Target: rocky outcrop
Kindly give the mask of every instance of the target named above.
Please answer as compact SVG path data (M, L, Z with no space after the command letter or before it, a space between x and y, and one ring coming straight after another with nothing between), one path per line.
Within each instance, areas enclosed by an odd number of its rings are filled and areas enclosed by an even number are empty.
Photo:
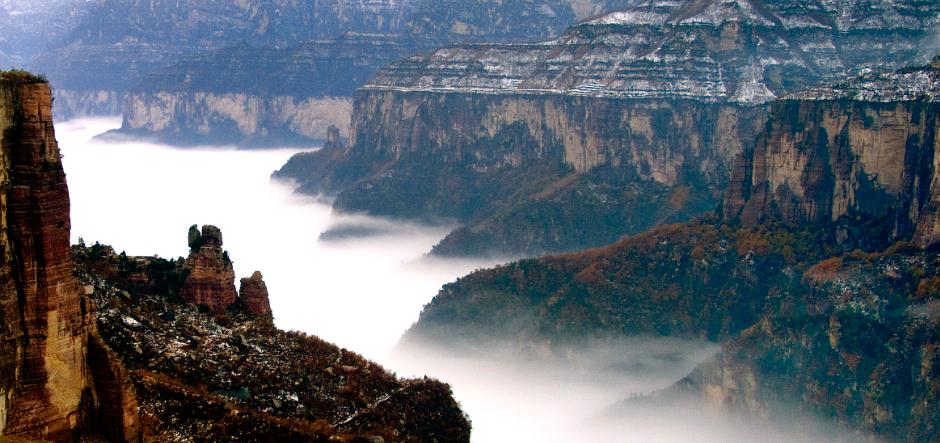
M271 320L272 314L267 287L260 272L256 270L250 278L242 278L240 284L238 299L246 313L253 317Z
M660 401L691 392L715 409L742 412L760 418L820 416L858 431L861 436L913 442L938 440L940 409L929 399L940 390L937 356L940 288L935 237L938 108L940 63L885 73L868 73L855 80L789 95L774 103L754 146L746 148L738 157L719 217L654 229L597 250L520 262L474 273L444 287L404 338L437 346L474 348L490 341L512 344L524 352L604 337L658 335L707 339L723 343L721 352L675 386L657 395Z
M456 231L435 249L437 253L452 255L481 254L535 254L573 250L610 243L625 234L638 232L659 223L684 220L713 208L726 182L732 159L755 136L762 122L764 108L686 100L627 100L559 95L498 95L363 90L356 95L352 137L347 147L299 155L274 175L298 180L300 192L338 194L333 207L346 211L366 211L377 215L433 219L450 218L466 222L467 228Z
M352 105L349 97L321 97L263 96L240 93L208 93L204 92L186 93L157 92L130 94L124 104L124 120L120 133L142 136L176 144L236 144L241 146L308 145L325 140L329 126L348 128Z
M935 278L938 255L907 251L897 254L845 257L825 261L807 271L807 288L785 295L782 310L768 314L740 336L726 344L716 357L703 365L670 390L659 395L668 396L677 392L698 393L711 405L722 410L744 412L757 417L800 416L790 405L798 404L810 411L821 412L840 425L875 432L890 441L933 441L940 437L940 408L932 400L940 391L939 353L940 339L935 332L940 325L938 292L926 284Z
M23 73L0 73L0 202L0 338L0 434L66 441L97 430L118 429L113 435L122 440L136 440L136 411L127 408L118 414L110 414L115 405L106 401L109 393L124 389L108 386L98 375L102 366L120 368L120 363L106 357L89 358L89 343L97 339L94 302L85 297L76 280L69 247L70 214L68 190L55 137L51 110L52 96L49 86L42 80Z
M138 425L149 441L415 441L468 442L470 437L470 422L461 411L448 385L432 379L401 379L352 352L310 336L276 329L269 317L255 317L244 309L233 309L223 316L212 316L178 297L188 271L184 260L167 260L156 257L128 257L107 246L78 244L72 248L77 267L76 274L99 307L96 317L103 345L93 341L89 351L92 362L105 355L116 355L124 367L97 366L102 382L97 386L131 385L137 394L132 398L110 388L101 398L114 406L106 417L135 406L141 416ZM265 287L257 272L242 292L243 302L252 298L247 289L252 286L259 298ZM192 240L203 238L199 231L193 231Z
M920 41L928 37L938 23L939 5L918 6L887 1L810 2L729 0L667 2L642 0L625 9L574 26L558 39L538 43L518 44L473 44L445 47L426 55L409 58L380 71L365 88L401 91L471 92L493 94L567 94L580 96L626 98L689 98L710 101L729 101L746 104L762 103L826 80L841 79L867 68L895 69L910 65L922 56ZM889 55L883 50L886 46L893 48Z
M940 140L940 70L932 65L891 74L875 74L832 88L807 91L774 104L767 126L752 149L746 149L736 163L723 208L724 218L751 225L777 220L792 225L838 223L846 225L845 235L850 235L851 226L882 225L891 241L913 239L923 248L940 240L937 186L937 170Z
M598 246L658 224L685 220L716 208L729 177L735 155L751 145L764 123L767 102L804 87L839 78L869 66L900 66L920 56L917 40L927 35L937 16L917 9L878 4L892 13L877 21L862 4L793 4L789 2L708 1L702 2L641 2L629 8L582 23L553 41L518 44L468 44L441 48L428 55L412 57L381 70L355 97L349 148L342 153L332 150L297 156L275 175L298 181L300 192L336 195L334 208L387 216L455 219L465 225L436 246L433 252L446 255L535 255ZM888 57L881 49L888 43L898 48Z
M207 309L209 313L216 315L223 314L236 301L237 295L234 283L235 279L234 269L226 251L222 249L222 233L217 227L210 225L203 225L201 234L193 224L189 232L189 245L191 249L185 265L189 270L189 274L183 286L181 294L184 299L193 304Z
M124 98L122 94L113 90L83 90L55 89L54 94L55 102L54 115L57 120L64 120L86 116L113 116L122 114Z

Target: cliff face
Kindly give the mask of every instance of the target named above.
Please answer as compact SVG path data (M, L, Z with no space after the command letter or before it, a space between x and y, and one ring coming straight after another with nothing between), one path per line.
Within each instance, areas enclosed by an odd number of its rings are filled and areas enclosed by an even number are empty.
M915 7L847 2L842 4L728 1L641 2L572 27L560 38L539 43L467 44L442 48L427 55L408 58L379 71L354 98L350 144L346 150L300 155L276 174L300 182L300 192L336 194L335 209L404 217L453 218L465 224L435 248L436 253L454 255L481 254L531 255L598 246L661 223L685 220L714 208L728 180L734 156L752 144L766 117L766 103L798 89L843 77L866 67L900 66L920 56L918 42L936 22L936 15ZM889 56L882 51L886 44L896 49ZM868 7L885 12L877 19Z
M3 324L4 328L3 385L0 394L0 432L5 434L44 436L61 440L68 439L83 425L83 394L91 387L85 353L89 333L95 329L91 313L72 274L72 264L69 252L69 208L68 191L55 140L51 112L51 92L46 84L4 84L0 90L2 115L3 187L2 227L3 273Z
M379 72L365 87L373 89L483 92L492 94L553 93L601 97L638 98L663 97L756 104L828 80L845 78L866 68L897 69L911 64L924 55L919 46L937 24L940 6L910 2L859 2L713 0L668 2L638 1L629 7L576 25L555 40L524 44L470 44L446 47L396 63Z
M804 289L786 295L779 311L771 312L737 338L726 345L718 356L695 371L665 395L680 391L699 393L710 405L726 410L743 411L765 419L786 412L778 407L799 403L813 411L822 411L839 424L873 431L895 441L932 441L938 439L940 410L932 399L940 393L940 347L940 304L935 283L938 255L907 252L898 254L846 257L828 260L808 270Z
M774 104L765 130L752 150L747 148L736 162L723 210L725 217L749 225L775 220L790 224L841 222L848 225L875 224L884 226L892 239L914 239L923 248L937 241L937 159L940 140L940 105L935 99L940 91L940 69L927 66L894 74L864 78L830 91L814 90ZM878 91L887 88L892 93L888 97Z
M341 83L360 78L359 87L396 52L383 53L366 50L358 54L363 63L352 65L346 63L357 50L349 45L349 40L391 41L402 56L422 52L450 42L476 40L502 41L553 37L578 19L630 4L633 0L525 0L509 2L497 0L466 2L432 0L370 1L335 0L311 2L252 0L167 1L107 0L92 2L61 1L54 7L0 5L0 53L9 52L12 60L48 74L60 90L65 106L56 111L60 118L81 115L86 112L111 111L122 106L125 94L147 84L143 77L160 71L188 56L211 57L213 51L233 45L245 44L283 49L315 44L329 53L320 59L343 73L329 77ZM229 66L227 71L266 69L273 66L249 63ZM104 107L94 105L99 90L119 99ZM305 81L317 83L322 80L312 72ZM42 14L27 14L25 9L50 11ZM325 89L312 96L335 96ZM213 89L189 89L189 93L210 92ZM9 18L4 20L5 8L11 8ZM205 77L210 82L217 80L210 75Z
M638 232L664 221L678 221L713 208L726 181L732 159L756 135L763 117L764 108L686 100L625 100L557 95L485 95L426 92L402 93L384 90L364 90L356 94L351 145L299 156L275 175L299 180L301 192L336 194L335 209L402 217L455 218L469 225L447 238L435 251L447 254L535 254L607 244L625 233ZM532 225L532 219L540 219L541 225Z
M938 63L884 74L867 74L855 80L788 96L773 105L755 146L745 148L737 160L720 217L654 229L597 250L520 262L472 274L442 288L404 339L451 347L492 341L513 343L523 350L613 336L652 335L704 338L722 343L722 351L680 383L656 397L665 400L678 391L691 392L718 409L736 410L769 420L801 410L892 441L932 441L940 438L937 420L940 409L929 399L938 392L938 289L936 239L936 197Z
M0 360L0 434L68 441L85 431L97 429L110 430L112 438L133 439L135 435L136 411L128 410L112 414L115 404L100 403L107 395L122 393L132 403L133 393L120 386L104 386L95 375L98 368L112 364L107 357L92 361L88 357L89 342L96 339L93 302L84 297L73 274L74 269L69 250L69 204L68 191L53 128L51 109L52 97L48 85L30 80L9 80L0 72L0 157L2 164L0 175L0 286L0 323L2 327L3 349ZM99 420L103 415L114 421L107 424Z
M128 94L124 107L124 122L120 132L153 137L172 143L235 143L243 145L289 143L311 143L324 140L328 126L338 126L347 138L352 105L350 97L355 89L365 83L370 75L379 67L410 54L414 47L392 36L374 35L347 35L338 39L307 42L297 47L285 49L239 45L204 54L190 56L173 65L150 74Z
M478 171L522 166L528 162L543 159L556 161L581 174L604 164L622 168L641 179L668 185L677 185L690 175L700 176L707 181L717 181L732 158L756 132L762 112L732 105L726 106L704 104L694 101L635 100L631 101L614 101L584 97L518 95L509 97L462 94L415 93L409 94L365 90L357 96L351 148L392 160L420 155L436 157L446 162L461 162Z
M348 128L352 105L351 100L345 97L297 98L290 96L264 96L241 93L182 93L158 92L154 93L137 93L129 95L124 104L124 121L119 132L147 137L155 137L162 141L178 144L236 144L244 146L259 146L293 144L308 145L325 139L327 130L331 126Z

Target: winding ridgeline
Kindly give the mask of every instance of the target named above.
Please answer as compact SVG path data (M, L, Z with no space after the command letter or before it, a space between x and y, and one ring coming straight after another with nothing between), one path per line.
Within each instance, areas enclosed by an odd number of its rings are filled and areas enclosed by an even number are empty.
M922 442L940 439L940 256L940 60L929 65L882 74L871 73L854 80L783 97L770 107L768 121L754 144L737 155L720 211L715 215L682 224L658 227L599 249L515 263L474 273L443 287L404 338L404 342L460 349L484 349L492 341L541 352L549 348L620 336L662 336L706 339L722 343L721 351L678 384L653 396L655 401L668 401L690 394L712 406L765 418L812 415L888 441Z
M52 92L45 80L22 71L0 71L0 441L252 441L469 441L470 425L446 384L430 379L402 380L356 354L311 336L274 328L266 286L259 271L241 281L241 291L235 292L235 277L218 228L189 229L190 258L130 257L102 244L70 246L69 195L52 122Z
M637 2L631 7L581 23L554 40L536 43L496 44L478 43L444 47L424 56L411 57L381 70L355 96L348 144L329 143L321 152L298 155L274 175L295 180L304 193L335 195L335 209L397 217L457 220L463 225L434 247L433 254L531 256L600 246L660 224L682 221L714 210L719 205L738 155L751 149L771 117L772 102L787 94L848 78L869 69L890 70L929 60L924 56L940 7L932 2L814 2L713 0L705 1Z

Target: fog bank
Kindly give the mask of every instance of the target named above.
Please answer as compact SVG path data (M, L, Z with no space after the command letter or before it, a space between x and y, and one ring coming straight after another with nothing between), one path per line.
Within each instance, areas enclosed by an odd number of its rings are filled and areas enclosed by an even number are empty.
M177 148L133 141L109 142L90 140L93 136L121 125L119 119L75 119L55 125L70 189L72 208L72 240L108 244L130 255L158 255L169 258L188 255L187 230L191 224L215 224L223 231L224 248L229 251L238 277L247 277L255 270L261 271L269 288L276 326L310 333L380 361L443 283L493 262L424 259L424 255L451 227L431 227L359 216L332 216L329 203L293 194L289 185L271 181L269 176L298 149L237 150L233 148ZM374 235L344 237L318 242L319 235L334 225L369 227Z
M281 166L296 150L238 150L231 148L175 148L148 143L91 141L92 136L120 126L120 119L83 119L56 124L71 194L73 243L81 236L86 243L102 242L133 255L185 256L188 252L187 229L192 224L213 224L220 227L239 278L260 269L268 286L276 323L280 328L304 331L365 355L403 376L433 376L452 384L457 399L473 421L473 442L797 442L834 440L833 435L788 433L785 429L804 428L803 423L788 423L782 430L759 423L720 417L698 404L653 407L624 400L671 386L717 350L717 345L702 342L655 339L610 340L554 354L526 355L499 344L479 344L482 354L453 353L421 345L393 348L401 335L417 319L421 309L445 283L494 261L465 261L427 259L422 256L450 230L451 226L427 226L362 216L333 216L328 203L292 194L290 185L269 181L270 173Z

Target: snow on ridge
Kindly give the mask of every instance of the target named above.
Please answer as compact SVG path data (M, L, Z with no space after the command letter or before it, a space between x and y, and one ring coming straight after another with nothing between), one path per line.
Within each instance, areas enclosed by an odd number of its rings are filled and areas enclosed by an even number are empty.
M776 25L773 22L762 16L749 1L743 0L720 0L712 3L701 12L680 22L683 24L709 24L714 26L718 26L724 23L733 21L742 22L751 22L762 25L772 27Z
M660 26L664 25L668 17L664 14L655 12L630 10L626 11L619 11L611 13L597 19L587 22L592 25L627 25L631 24L654 25Z

